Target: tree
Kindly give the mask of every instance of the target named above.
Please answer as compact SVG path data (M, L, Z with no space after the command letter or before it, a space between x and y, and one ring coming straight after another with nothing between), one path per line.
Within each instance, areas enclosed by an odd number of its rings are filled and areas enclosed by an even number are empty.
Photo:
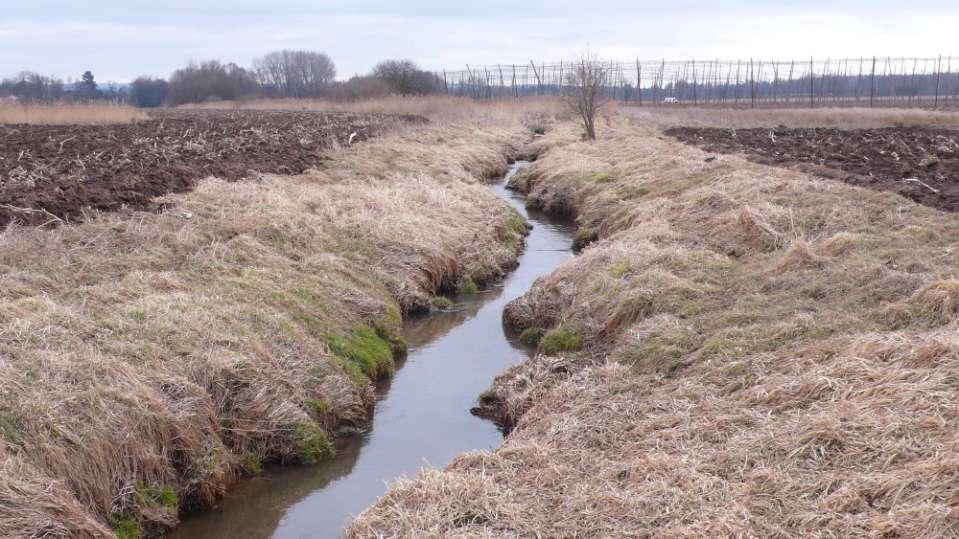
M153 78L146 76L141 76L134 80L130 86L130 101L134 106L141 107L158 107L162 105L166 99L169 90L168 83L164 80L160 78Z
M77 82L74 87L75 91L80 97L90 99L97 97L98 91L97 84L91 71L87 70L82 74L81 81Z
M12 78L6 79L0 82L0 96L14 96L25 102L40 101L53 101L61 98L64 93L64 85L61 80L51 77L47 77L31 72L24 71Z
M584 137L588 140L595 140L595 114L609 101L604 93L608 78L608 72L606 66L596 58L587 52L573 65L563 88L563 100L567 107L574 112L581 118L585 130Z
M174 72L170 79L168 87L168 98L171 104L175 105L218 100L234 100L251 95L257 92L259 87L257 81L249 71L232 63L222 64L214 59L200 64L191 64Z
M270 53L254 62L254 69L260 83L266 90L284 97L316 97L322 95L335 78L336 72L334 63L326 54L302 50L283 50Z
M403 95L423 95L437 92L442 85L442 81L435 74L422 70L413 62L409 60L387 60L381 62L374 68L373 76L383 81L391 89L392 93Z

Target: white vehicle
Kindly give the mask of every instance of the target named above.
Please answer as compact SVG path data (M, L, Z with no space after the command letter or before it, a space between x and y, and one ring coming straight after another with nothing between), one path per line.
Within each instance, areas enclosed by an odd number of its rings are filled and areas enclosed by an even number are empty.
M676 97L665 97L663 102L668 104L669 103L679 103L679 99Z

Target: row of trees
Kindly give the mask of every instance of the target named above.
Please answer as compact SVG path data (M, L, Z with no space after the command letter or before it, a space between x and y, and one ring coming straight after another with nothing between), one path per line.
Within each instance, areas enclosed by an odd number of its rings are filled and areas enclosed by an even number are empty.
M39 101L108 99L128 102L138 107L156 107L167 103L173 105L219 100L234 100L253 97L300 98L325 98L345 100L379 97L393 94L420 95L445 91L443 80L408 60L389 60L379 63L369 75L355 76L346 81L336 81L336 64L324 53L300 50L283 50L270 53L254 61L251 68L245 68L233 63L223 63L214 60L191 64L174 72L168 80L146 76L139 77L123 90L99 88L91 71L85 72L80 81L70 86L57 79L28 72L0 82L0 96L15 96L24 101Z
M108 99L112 100L125 99L122 91L116 85L98 86L91 71L84 72L79 81L72 83L67 83L57 78L44 76L33 72L25 71L16 76L0 81L0 97L14 96L26 102L43 101L55 101L67 98L78 100Z

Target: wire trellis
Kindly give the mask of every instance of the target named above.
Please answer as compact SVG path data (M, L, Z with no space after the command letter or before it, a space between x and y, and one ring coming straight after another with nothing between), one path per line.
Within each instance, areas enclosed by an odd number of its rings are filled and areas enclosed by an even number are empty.
M959 57L938 56L924 58L882 57L773 61L752 59L667 61L595 62L605 73L605 92L609 98L635 105L672 105L677 104L743 106L898 106L959 107ZM436 73L446 93L483 99L498 99L548 95L561 95L574 68L574 62L531 63L525 64L467 65L465 70L446 70Z

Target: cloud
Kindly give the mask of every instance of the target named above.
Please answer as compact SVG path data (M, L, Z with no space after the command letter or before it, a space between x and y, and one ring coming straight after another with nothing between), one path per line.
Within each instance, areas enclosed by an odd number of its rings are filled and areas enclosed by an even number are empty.
M87 2L35 0L7 7L0 28L0 76L27 69L63 76L77 76L85 69L93 69L99 79L127 80L140 74L166 75L191 60L219 59L246 65L267 51L283 48L304 48L328 52L336 62L341 76L365 72L384 57L409 57L430 69L461 69L467 64L526 64L532 59L549 61L572 57L587 47L604 56L624 60L635 58L792 58L885 55L934 55L951 52L953 30L959 22L959 6L943 2L914 2L908 8L885 2L846 1L779 2L774 6L754 0L714 3L679 0L641 5L634 1L594 0L585 8L581 0L546 0L469 2L341 0L312 1L308 0L240 0L228 3L205 0L132 1L101 0L94 11Z

